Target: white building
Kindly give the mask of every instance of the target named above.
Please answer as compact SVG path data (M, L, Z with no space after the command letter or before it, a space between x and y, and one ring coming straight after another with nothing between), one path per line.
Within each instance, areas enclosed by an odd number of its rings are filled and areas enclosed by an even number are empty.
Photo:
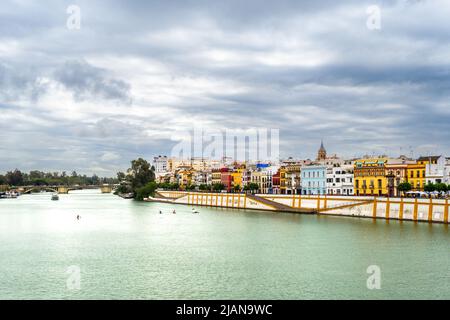
M252 171L251 174L251 182L259 185L259 192L265 194L269 194L273 193L272 177L276 174L279 168L279 166L269 166L265 167L257 168L256 171Z
M211 172L205 171L195 171L193 174L193 181L192 181L194 185L199 186L204 184L208 184L208 180L209 182L211 181L211 177L210 176Z
M351 164L345 164L343 165L336 165L332 167L327 167L327 194L334 195L354 195L353 178L354 180L353 165Z
M153 165L155 169L155 173L156 177L158 177L164 175L169 171L168 168L168 160L167 156L163 156L159 155L158 157L154 157L153 160Z
M438 183L444 183L446 174L446 158L443 156L431 156L433 157L423 157L424 159L429 158L427 159L431 162L427 164L426 163L425 172L425 176L426 184L431 183L435 184Z
M444 183L449 184L450 184L450 158L446 158L446 160L444 172Z

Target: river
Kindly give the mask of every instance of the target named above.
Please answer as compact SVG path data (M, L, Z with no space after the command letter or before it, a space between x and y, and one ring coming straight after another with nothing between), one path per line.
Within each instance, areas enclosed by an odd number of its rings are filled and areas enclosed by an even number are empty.
M0 199L0 299L384 299L388 298L409 299L450 299L450 237L448 225L377 220L358 218L302 215L200 207L200 214L193 214L189 206L138 202L122 199L111 194L101 194L95 189L60 195L60 201L50 201L50 194L23 195L17 199ZM380 273L380 289L368 290L367 283L369 266L378 266Z

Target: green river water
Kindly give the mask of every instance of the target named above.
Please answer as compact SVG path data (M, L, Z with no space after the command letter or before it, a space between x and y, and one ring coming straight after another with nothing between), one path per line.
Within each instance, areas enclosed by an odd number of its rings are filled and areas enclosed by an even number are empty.
M199 207L200 214L192 214L190 206L135 202L90 190L61 195L59 201L50 201L50 194L25 195L15 199L0 199L0 299L391 299L450 299L450 234L448 225L390 221L340 217L301 215ZM366 283L369 276L366 269L371 265L379 266L381 273L381 290L368 290ZM68 286L68 281L73 275L71 266L79 267L78 287Z

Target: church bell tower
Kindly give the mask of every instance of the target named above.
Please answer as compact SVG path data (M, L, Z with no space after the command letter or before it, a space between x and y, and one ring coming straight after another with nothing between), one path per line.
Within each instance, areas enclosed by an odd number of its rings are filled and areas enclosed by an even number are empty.
M317 160L325 160L327 156L327 154L323 144L323 140L322 139L321 143L317 156Z

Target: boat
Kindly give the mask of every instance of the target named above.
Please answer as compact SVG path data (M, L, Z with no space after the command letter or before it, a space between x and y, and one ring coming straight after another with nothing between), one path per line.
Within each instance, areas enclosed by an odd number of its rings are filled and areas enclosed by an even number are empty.
M14 199L18 198L19 194L19 193L12 191L8 192L1 192L0 194L0 198L5 199Z
M118 195L124 199L132 199L134 198L134 194L132 193L119 193Z
M58 194L53 194L51 198L52 201L56 201L60 199L59 198Z

